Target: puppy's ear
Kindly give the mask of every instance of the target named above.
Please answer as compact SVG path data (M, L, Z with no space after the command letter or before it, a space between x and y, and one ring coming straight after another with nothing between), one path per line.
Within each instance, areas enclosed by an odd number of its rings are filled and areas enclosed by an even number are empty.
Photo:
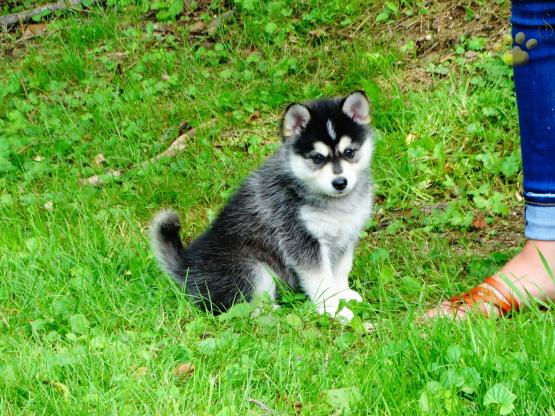
M306 106L299 104L290 104L287 108L283 117L281 127L283 139L285 140L301 133L306 127L311 117L308 109Z
M342 111L350 117L351 119L360 124L366 125L370 123L369 106L369 102L366 96L363 91L356 91L349 94L344 100L342 107Z

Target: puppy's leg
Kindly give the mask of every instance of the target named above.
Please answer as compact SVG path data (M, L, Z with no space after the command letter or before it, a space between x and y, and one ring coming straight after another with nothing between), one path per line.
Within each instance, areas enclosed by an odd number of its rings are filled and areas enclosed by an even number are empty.
M341 257L333 266L333 272L336 286L342 290L338 294L339 299L362 301L362 297L354 290L350 289L348 280L349 274L352 268L354 249L354 245L349 245Z
M269 296L271 301L275 301L276 291L276 283L274 279L274 276L271 271L266 265L260 263L255 266L253 271L254 273L253 290L252 295L253 299L258 298L266 294Z
M339 295L344 288L339 286L334 276L327 248L321 245L318 262L314 264L297 266L296 271L299 277L300 284L307 296L317 305L317 309L319 313L327 313L334 317L339 307L339 302L341 298ZM350 320L353 316L352 312L345 308L339 312L339 316Z

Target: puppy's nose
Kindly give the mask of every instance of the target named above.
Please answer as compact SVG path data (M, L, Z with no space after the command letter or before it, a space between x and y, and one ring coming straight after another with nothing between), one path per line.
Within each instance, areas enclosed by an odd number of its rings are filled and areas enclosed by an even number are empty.
M344 190L347 186L347 179L343 177L338 177L332 181L332 186L337 190Z

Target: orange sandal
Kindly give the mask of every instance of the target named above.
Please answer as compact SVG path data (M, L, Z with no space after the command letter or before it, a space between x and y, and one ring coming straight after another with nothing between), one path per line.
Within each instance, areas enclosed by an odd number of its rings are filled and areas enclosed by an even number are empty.
M468 307L473 307L479 303L489 303L496 307L499 313L499 316L503 316L512 311L519 311L520 305L517 300L504 285L491 277L487 277L483 282L496 289L496 290L501 296L487 288L478 286L463 294L455 296L448 300L450 308L455 314L459 311L467 313Z

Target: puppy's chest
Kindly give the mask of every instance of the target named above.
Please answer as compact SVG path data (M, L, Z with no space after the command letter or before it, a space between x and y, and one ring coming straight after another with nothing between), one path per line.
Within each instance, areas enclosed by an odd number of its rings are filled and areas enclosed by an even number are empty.
M334 204L326 208L318 208L310 206L303 206L300 211L301 218L309 232L322 243L334 248L345 248L348 244L358 240L359 235L370 215L371 209L371 195L366 195L355 199Z

